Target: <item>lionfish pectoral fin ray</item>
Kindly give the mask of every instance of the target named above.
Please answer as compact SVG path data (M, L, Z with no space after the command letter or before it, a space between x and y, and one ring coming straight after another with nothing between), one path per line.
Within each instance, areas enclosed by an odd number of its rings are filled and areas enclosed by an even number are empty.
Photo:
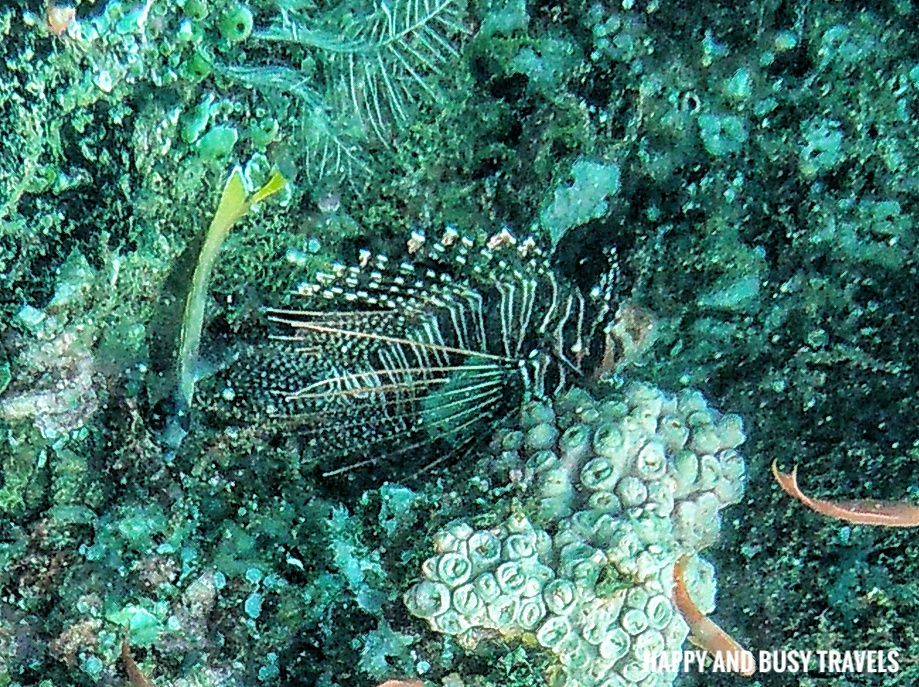
M408 445L401 446L396 450L388 452L379 456L321 473L323 477L331 477L347 473L359 468L374 464L387 457L393 457L404 454L416 449L430 445L436 439L432 436ZM445 455L440 457L414 474L420 474L447 460L454 454L466 447L473 441L474 437L470 435L468 439L455 447ZM476 416L456 428L456 432L474 427L479 421Z
M424 473L430 470L448 460L466 448L474 441L474 437L470 434L466 440L457 444L450 450L430 463L418 470L415 474L416 476ZM457 429L472 429L478 422L477 418L473 418L462 425ZM505 418L496 418L498 422Z
M386 308L370 312L359 310L305 310L264 308L262 311L269 317L287 318L288 317L312 317L322 319L327 319L339 317L360 319L368 314L395 314L399 311L393 308Z
M385 377L408 376L419 369L413 370L377 370L346 374L331 378L320 380L312 383L302 389L289 393L288 400L301 400L321 397L330 393L343 396L357 394L378 394L401 388L406 389L413 387L431 386L447 382L445 378L421 378L403 382L396 381L390 384L382 384L360 385L362 382L375 381ZM358 385L343 389L338 388L341 384L358 383Z
M372 458L356 463L350 464L346 466L322 473L322 477L326 478L336 476L367 466L372 465L379 462L380 458Z
M445 416L443 420L449 420L492 405L501 397L493 385L492 385L487 392L467 396L431 407L420 410L422 415L436 415L439 411L450 410L457 408L464 408L461 412L451 415ZM471 405L471 402L477 402L482 399L492 399L492 403Z
M384 458L389 458L404 454L414 449L429 445L438 438L461 437L460 446L468 445L475 437L470 432L467 437L463 435L478 423L483 415L488 415L500 402L501 394L495 389L488 393L482 393L455 403L461 410L431 420L425 410L385 416L385 422L392 425L407 420L421 420L421 426L410 426L398 432L389 431L371 440L361 442L361 450L365 451L384 444L422 433L424 438L411 444L400 446L396 449L383 450L377 457L325 472L323 476L339 475L362 466L374 463ZM321 456L324 460L348 455L349 451L345 450ZM428 410L433 413L447 409L448 403ZM470 405L471 400L476 402Z
M480 357L486 359L509 363L515 362L515 358L478 351L418 341L410 339L326 326L313 323L302 322L269 316L269 320L278 323L287 325L295 329L325 334L340 336L344 338L356 338L407 346L414 346L456 355Z
M499 378L504 374L504 368L493 365L471 365L467 366L451 366L404 368L366 371L358 373L351 373L317 381L295 392L286 392L285 397L288 401L318 399L328 395L347 396L368 394L381 396L393 391L416 391L445 384L450 381L449 374L460 372L476 372L475 379ZM387 384L359 385L343 389L337 387L356 382L376 381L385 378L393 378L397 381ZM406 381L400 381L398 377L406 377ZM431 376L436 373L444 376ZM490 371L493 374L482 374Z
M474 413L480 413L497 405L500 400L500 392L495 386L488 392L478 394L451 403L443 404L431 408L413 409L376 416L380 419L376 422L368 418L348 423L337 422L336 430L365 428L369 425L380 424L393 424L420 420L424 420L439 411L460 407L460 411L437 419L437 423L444 424ZM419 431L418 427L411 426L400 432L388 432L369 442L364 442L365 447L375 445ZM364 399L360 405L373 409L381 409L379 399ZM305 420L311 417L318 420L318 414L307 414L297 419ZM325 426L322 421L318 421L317 428ZM330 414L330 420L337 420L335 414ZM451 431L444 434L454 433ZM465 424L459 426L464 428Z

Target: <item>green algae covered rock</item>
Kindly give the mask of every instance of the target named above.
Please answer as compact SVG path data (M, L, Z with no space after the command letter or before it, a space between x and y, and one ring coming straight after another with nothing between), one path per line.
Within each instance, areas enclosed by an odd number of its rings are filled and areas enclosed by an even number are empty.
M606 214L609 208L608 197L616 194L620 188L620 167L615 164L604 164L580 158L573 164L570 174L571 184L561 183L555 189L552 201L547 204L540 215L540 223L549 234L554 247L568 231Z

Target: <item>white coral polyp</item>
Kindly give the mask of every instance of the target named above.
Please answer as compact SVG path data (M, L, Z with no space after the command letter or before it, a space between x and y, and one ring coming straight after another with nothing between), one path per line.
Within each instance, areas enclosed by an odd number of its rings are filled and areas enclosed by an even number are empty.
M517 460L516 483L526 503L499 528L474 532L456 522L436 536L438 556L421 567L426 579L410 589L404 597L409 611L427 620L434 630L457 636L466 647L488 636L527 637L557 656L569 687L605 687L651 681L658 687L671 683L676 674L646 675L643 654L681 650L689 629L672 604L672 569L679 556L696 553L718 539L722 507L740 500L744 492L745 464L736 447L745 439L739 416L717 413L697 391L673 396L651 386L635 384L619 399L597 400L581 389L571 389L555 399L554 406L529 402L522 411L519 428L507 430L493 445L500 447L503 466ZM704 613L714 606L714 580L712 567L696 555L686 573L690 595Z

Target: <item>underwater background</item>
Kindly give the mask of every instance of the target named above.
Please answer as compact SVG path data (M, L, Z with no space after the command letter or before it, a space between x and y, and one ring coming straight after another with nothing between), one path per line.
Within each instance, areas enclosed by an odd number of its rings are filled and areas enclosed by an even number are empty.
M669 575L677 555L701 550L718 580L713 619L750 650L900 650L899 673L807 676L680 674L678 685L912 685L919 679L917 549L914 531L846 525L814 513L780 492L768 466L798 467L804 493L831 499L916 499L919 450L916 199L919 195L919 10L913 2L468 1L177 0L48 2L7 0L0 10L0 685L302 685L371 687L396 678L449 687L670 684L674 676L611 672L598 679L538 629L516 618L448 625L419 593L447 583L442 569L471 537L496 536L535 548L578 509L601 511L577 484L552 493L530 453L557 450L570 427L624 422L638 406L684 423L699 457L719 452L723 481L698 528L655 520ZM464 295L482 298L490 340L508 332L504 285L531 278L538 288L534 313L557 315L552 288L609 306L606 338L598 329L585 345L614 352L534 397L502 378L499 403L460 425L418 401L430 436L452 432L463 441L388 438L381 455L355 432L375 419L329 404L309 436L290 416L266 418L223 383L266 394L281 387L296 355L270 345L243 374L238 361L273 335L263 309L313 309L305 294L338 264L359 266L319 308L346 310L380 255L417 262L419 275L459 238L512 267L481 271L446 257L437 264ZM237 165L241 208L209 271L202 248ZM586 574L595 599L628 592L638 570L627 556ZM657 471L629 498L670 512L684 495L650 486ZM186 304L196 298L205 310L200 345L192 347ZM547 548L538 574L576 579ZM319 456L329 444L341 466L370 461L334 476ZM195 363L194 399L176 394L188 363ZM655 424L671 472L679 442ZM469 390L467 368L447 378L451 389ZM423 276L419 298L434 301L436 279ZM578 534L591 546L604 548L599 530ZM719 429L709 450L696 427ZM343 340L318 340L332 360Z

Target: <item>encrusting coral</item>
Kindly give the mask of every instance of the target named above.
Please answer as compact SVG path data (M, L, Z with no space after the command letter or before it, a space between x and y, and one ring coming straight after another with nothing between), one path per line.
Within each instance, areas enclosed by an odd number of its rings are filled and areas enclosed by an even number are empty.
M714 578L712 566L694 554L718 539L721 508L739 501L744 491L745 464L736 449L745 439L740 418L713 411L699 393L687 391L675 397L649 385L633 384L622 397L597 398L576 387L555 398L554 403L530 402L521 411L518 427L499 434L492 446L499 455L491 472L514 482L524 493L523 510L512 514L499 527L477 530L465 521L455 521L434 535L435 555L422 564L423 579L403 596L407 608L437 631L455 636L468 647L496 634L532 639L558 658L570 687L637 684L647 687L672 683L675 672L649 672L645 656L681 649L690 629L675 608L671 594L674 563L683 556L692 555L686 582L703 613L714 608Z

